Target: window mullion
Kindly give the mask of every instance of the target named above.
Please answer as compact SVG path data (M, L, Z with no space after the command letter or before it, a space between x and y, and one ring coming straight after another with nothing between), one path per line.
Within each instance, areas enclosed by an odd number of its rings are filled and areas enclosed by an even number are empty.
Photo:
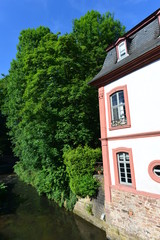
M120 109L119 96L119 92L116 93L117 97L117 101L118 115L120 121Z
M117 155L118 157L118 166L119 176L119 180L121 184L121 176L120 165L119 154Z
M126 179L126 183L129 184L128 180L127 169L127 164L128 162L126 160L126 156L124 152L125 165L125 171Z
M125 175L126 183L128 184L127 171L126 162L125 153L123 153L124 165Z

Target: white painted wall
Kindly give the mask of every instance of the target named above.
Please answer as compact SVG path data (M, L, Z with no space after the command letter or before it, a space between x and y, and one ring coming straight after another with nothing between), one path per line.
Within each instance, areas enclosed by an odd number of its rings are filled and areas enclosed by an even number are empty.
M136 189L140 191L143 191L156 194L160 194L160 183L158 183L151 179L151 178L148 173L148 167L150 163L151 162L155 160L160 160L160 137L151 137L149 138L130 139L126 140L109 141L109 156L111 173L111 177L112 185L115 185L115 179L113 161L112 149L114 149L120 147L132 148L133 160L134 167L135 173L136 185Z
M108 124L108 117L107 101L106 94L116 87L120 86L127 85L129 105L131 121L131 128L127 128L109 131L109 123L107 126L107 136L110 137L132 134L149 132L160 131L160 60L155 62L120 79L106 86L105 87L105 95L106 115L106 119ZM136 187L137 190L151 193L160 194L160 184L151 179L148 173L148 165L154 160L160 160L160 137L149 137L145 138L139 138L123 140L109 140L109 156L111 172L111 176L112 184L115 185L115 181L113 161L112 150L119 147L123 147L132 148L134 168L135 171Z
M116 87L120 86L127 85L129 105L131 121L131 128L127 128L109 131L109 124L107 124L107 136L109 137L130 134L148 132L160 130L160 60L155 62L124 77L106 86L105 87L106 114L106 120L108 123L108 113L107 104L106 93L109 92Z

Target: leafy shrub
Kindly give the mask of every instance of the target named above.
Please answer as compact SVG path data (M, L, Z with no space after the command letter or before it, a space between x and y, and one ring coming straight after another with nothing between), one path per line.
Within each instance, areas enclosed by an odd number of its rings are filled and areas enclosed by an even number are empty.
M94 149L91 148L87 146L83 147L80 146L75 149L73 149L69 148L69 149L64 151L63 158L64 156L64 162L66 166L66 170L69 176L69 184L72 191L75 194L82 197L91 196L95 195L99 184L96 179L93 178L94 168L96 160L97 162L101 157L101 152L100 148Z
M0 182L0 196L4 195L6 192L7 186L2 182Z
M66 206L65 206L67 210L72 211L77 201L77 198L75 194L71 191L70 190L70 195L69 196L66 200Z
M40 170L30 169L26 169L22 162L18 162L15 166L14 169L16 173L20 178L20 179L28 184L30 184L35 187L39 194L45 194L48 198L49 199L53 200L61 206L63 206L65 200L69 194L67 193L69 192L68 183L66 175L65 168L62 166L56 168L55 170L53 166L51 166Z
M0 191L2 191L6 189L6 185L5 184L1 182L0 185Z

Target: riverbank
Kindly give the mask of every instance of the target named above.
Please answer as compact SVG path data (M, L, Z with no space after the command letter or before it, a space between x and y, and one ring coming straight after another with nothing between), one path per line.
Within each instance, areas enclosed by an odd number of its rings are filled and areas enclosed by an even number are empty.
M88 221L97 227L105 231L106 231L106 218L104 200L105 202L104 191L104 179L103 175L97 175L93 176L100 182L100 187L99 187L97 196L93 198L85 197L87 198L78 198L78 200L74 208L73 212L81 217L87 221Z

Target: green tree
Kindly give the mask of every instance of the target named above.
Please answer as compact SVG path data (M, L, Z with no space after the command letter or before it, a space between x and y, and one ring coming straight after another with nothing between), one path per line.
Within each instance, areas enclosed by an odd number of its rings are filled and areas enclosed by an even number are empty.
M73 32L60 36L51 32L48 28L42 27L35 29L28 29L21 32L17 49L16 59L12 61L8 76L3 77L5 99L3 106L3 112L7 117L7 125L10 130L10 135L15 154L21 161L16 165L15 170L22 179L38 188L39 193L43 192L61 204L70 192L69 187L69 179L65 169L65 165L63 159L63 148L67 146L71 146L75 148L79 145L85 146L86 144L94 148L98 146L99 126L97 91L87 85L88 81L101 69L105 55L104 48L119 36L124 33L124 28L119 21L115 21L113 16L109 13L102 15L95 11L91 11L78 20L74 20L73 27Z
M82 64L83 68L82 72L84 73L84 76L88 76L91 78L100 71L101 68L106 55L106 53L105 49L112 43L125 33L125 27L121 24L119 20L114 20L114 15L109 12L105 13L106 14L101 14L97 11L92 10L79 19L75 19L73 23L73 33L75 37L77 42L80 44L82 51L82 58L83 60L81 64Z
M5 155L12 155L11 144L10 139L9 141L8 130L6 127L6 119L2 114L1 109L4 102L4 95L5 95L4 93L5 89L4 84L4 80L3 82L0 78L0 156Z

